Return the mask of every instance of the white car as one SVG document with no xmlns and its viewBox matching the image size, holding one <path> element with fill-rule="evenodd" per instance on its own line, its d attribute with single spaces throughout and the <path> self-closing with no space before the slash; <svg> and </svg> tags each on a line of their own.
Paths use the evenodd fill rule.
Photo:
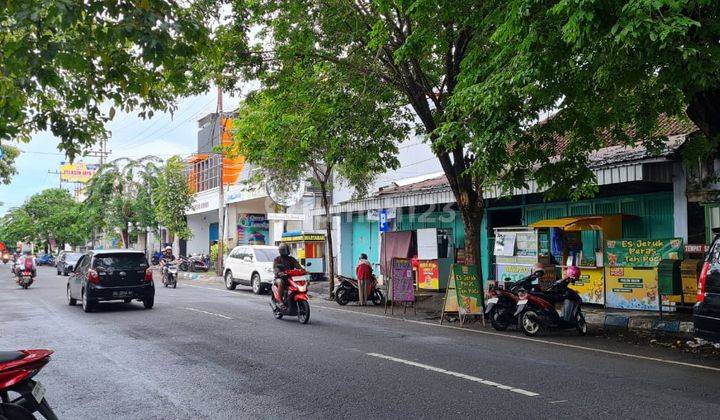
<svg viewBox="0 0 720 420">
<path fill-rule="evenodd" d="M 226 288 L 230 290 L 234 290 L 238 284 L 250 285 L 255 294 L 260 294 L 271 289 L 274 279 L 273 260 L 279 255 L 278 246 L 256 245 L 242 245 L 234 248 L 226 258 L 225 263 L 224 280 Z"/>
</svg>

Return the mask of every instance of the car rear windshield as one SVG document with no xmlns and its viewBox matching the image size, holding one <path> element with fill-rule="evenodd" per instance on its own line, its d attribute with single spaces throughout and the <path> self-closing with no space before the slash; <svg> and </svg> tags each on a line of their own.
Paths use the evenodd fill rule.
<svg viewBox="0 0 720 420">
<path fill-rule="evenodd" d="M 68 262 L 77 262 L 83 254 L 81 253 L 67 253 L 65 257 L 65 260 Z"/>
<path fill-rule="evenodd" d="M 113 254 L 104 254 L 96 255 L 94 265 L 95 268 L 99 268 L 117 270 L 131 270 L 144 269 L 148 267 L 147 261 L 144 255 L 139 253 L 115 253 Z"/>
<path fill-rule="evenodd" d="M 279 251 L 274 248 L 255 248 L 255 252 L 258 262 L 272 262 L 279 255 Z"/>
</svg>

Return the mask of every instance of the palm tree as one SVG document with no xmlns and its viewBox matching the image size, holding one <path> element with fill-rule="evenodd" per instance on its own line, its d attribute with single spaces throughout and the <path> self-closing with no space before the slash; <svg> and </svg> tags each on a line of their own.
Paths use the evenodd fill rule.
<svg viewBox="0 0 720 420">
<path fill-rule="evenodd" d="M 99 168 L 97 172 L 88 185 L 88 196 L 86 203 L 92 216 L 96 217 L 96 222 L 104 228 L 119 231 L 123 247 L 128 248 L 130 240 L 128 225 L 138 222 L 145 226 L 154 225 L 154 216 L 151 211 L 147 211 L 148 207 L 152 209 L 152 202 L 145 202 L 151 199 L 154 186 L 162 164 L 162 160 L 155 156 L 146 156 L 139 159 L 120 158 L 109 162 Z"/>
</svg>

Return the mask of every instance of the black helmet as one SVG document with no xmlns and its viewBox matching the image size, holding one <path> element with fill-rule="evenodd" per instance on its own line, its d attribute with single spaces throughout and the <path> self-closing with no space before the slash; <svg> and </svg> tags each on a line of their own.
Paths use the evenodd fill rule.
<svg viewBox="0 0 720 420">
<path fill-rule="evenodd" d="M 288 244 L 284 243 L 283 243 L 279 245 L 279 254 L 282 256 L 289 256 L 290 254 L 290 249 Z"/>
</svg>

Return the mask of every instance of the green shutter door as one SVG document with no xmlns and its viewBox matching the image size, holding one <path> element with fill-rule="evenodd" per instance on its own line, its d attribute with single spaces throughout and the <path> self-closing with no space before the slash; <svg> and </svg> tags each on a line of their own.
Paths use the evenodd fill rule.
<svg viewBox="0 0 720 420">
<path fill-rule="evenodd" d="M 669 238 L 674 237 L 674 221 L 673 217 L 674 211 L 674 205 L 672 200 L 667 197 L 653 197 L 646 200 L 646 217 L 644 218 L 646 222 L 646 231 L 649 238 Z"/>
<path fill-rule="evenodd" d="M 642 219 L 643 213 L 643 209 L 642 202 L 637 199 L 620 200 L 620 211 L 622 214 L 635 215 L 641 218 L 634 220 L 625 220 L 623 223 L 623 238 L 641 238 L 645 237 L 644 227 Z"/>
</svg>

